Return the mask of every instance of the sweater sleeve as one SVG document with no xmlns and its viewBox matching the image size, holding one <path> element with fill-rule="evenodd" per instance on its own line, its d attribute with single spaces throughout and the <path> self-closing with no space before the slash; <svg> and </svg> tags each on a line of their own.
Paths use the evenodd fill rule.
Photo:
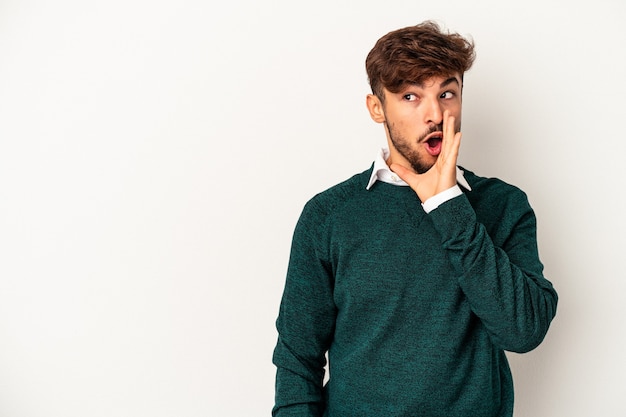
<svg viewBox="0 0 626 417">
<path fill-rule="evenodd" d="M 497 235 L 497 246 L 484 225 L 477 221 L 476 212 L 465 195 L 460 196 L 446 202 L 429 214 L 441 236 L 444 249 L 448 252 L 450 261 L 457 272 L 459 284 L 466 296 L 473 312 L 479 317 L 491 335 L 493 342 L 503 349 L 520 353 L 530 351 L 540 344 L 547 332 L 551 321 L 556 313 L 557 295 L 551 283 L 543 277 L 543 266 L 539 259 L 536 236 L 536 219 L 524 193 L 517 189 L 502 202 L 500 216 L 489 214 L 494 218 L 493 236 Z"/>
<path fill-rule="evenodd" d="M 277 366 L 275 400 L 275 405 L 271 414 L 276 417 L 296 416 L 301 417 L 323 416 L 325 404 L 322 386 L 326 361 L 325 354 L 328 349 L 333 333 L 336 313 L 332 295 L 332 275 L 329 266 L 323 261 L 318 238 L 322 225 L 314 203 L 310 202 L 305 206 L 294 233 L 285 287 L 276 324 L 278 332 L 278 341 L 274 351 L 273 362 Z"/>
</svg>

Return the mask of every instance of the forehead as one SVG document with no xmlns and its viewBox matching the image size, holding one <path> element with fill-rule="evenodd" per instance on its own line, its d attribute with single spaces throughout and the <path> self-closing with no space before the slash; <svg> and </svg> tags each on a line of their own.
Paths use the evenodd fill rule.
<svg viewBox="0 0 626 417">
<path fill-rule="evenodd" d="M 450 75 L 439 75 L 430 77 L 420 82 L 413 83 L 409 82 L 404 83 L 401 88 L 404 89 L 411 87 L 416 87 L 422 89 L 428 89 L 435 88 L 433 89 L 445 88 L 451 86 L 462 86 L 462 78 L 460 74 L 452 74 Z"/>
</svg>

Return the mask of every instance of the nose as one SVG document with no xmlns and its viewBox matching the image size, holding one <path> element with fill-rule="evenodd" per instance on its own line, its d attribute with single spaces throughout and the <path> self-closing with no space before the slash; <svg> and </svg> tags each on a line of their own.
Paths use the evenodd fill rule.
<svg viewBox="0 0 626 417">
<path fill-rule="evenodd" d="M 424 103 L 426 107 L 424 115 L 426 124 L 430 124 L 439 125 L 443 123 L 443 113 L 444 109 L 443 109 L 441 104 L 438 99 L 434 98 L 425 101 L 427 102 Z"/>
</svg>

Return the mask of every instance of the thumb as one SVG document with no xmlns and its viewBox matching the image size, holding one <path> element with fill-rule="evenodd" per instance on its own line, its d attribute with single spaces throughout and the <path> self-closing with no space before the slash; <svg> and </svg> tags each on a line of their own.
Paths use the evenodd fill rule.
<svg viewBox="0 0 626 417">
<path fill-rule="evenodd" d="M 417 176 L 413 171 L 401 165 L 396 163 L 392 163 L 389 168 L 408 184 L 414 182 Z"/>
</svg>

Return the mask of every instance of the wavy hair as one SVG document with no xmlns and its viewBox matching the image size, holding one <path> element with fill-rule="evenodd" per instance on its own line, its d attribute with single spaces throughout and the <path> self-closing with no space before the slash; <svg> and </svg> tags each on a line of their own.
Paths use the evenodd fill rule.
<svg viewBox="0 0 626 417">
<path fill-rule="evenodd" d="M 463 77 L 464 73 L 471 68 L 475 58 L 474 43 L 455 33 L 444 32 L 435 22 L 427 21 L 420 24 L 392 31 L 379 39 L 366 58 L 366 69 L 372 92 L 384 103 L 384 88 L 393 93 L 397 93 L 407 84 L 421 84 L 428 79 L 435 76 L 449 76 L 458 73 Z"/>
</svg>

